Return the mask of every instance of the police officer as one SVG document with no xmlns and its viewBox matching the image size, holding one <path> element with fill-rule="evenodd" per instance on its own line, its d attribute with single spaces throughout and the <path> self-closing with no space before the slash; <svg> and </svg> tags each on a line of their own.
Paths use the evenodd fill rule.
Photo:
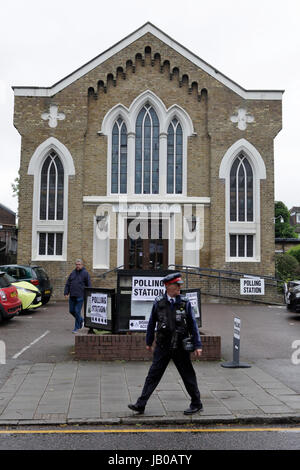
<svg viewBox="0 0 300 470">
<path fill-rule="evenodd" d="M 190 415 L 203 409 L 201 401 L 195 372 L 190 357 L 190 351 L 195 350 L 196 357 L 200 357 L 202 353 L 202 346 L 198 328 L 192 310 L 191 305 L 188 299 L 180 294 L 180 285 L 183 284 L 180 273 L 168 274 L 163 280 L 166 288 L 166 293 L 162 296 L 157 298 L 154 302 L 147 330 L 146 339 L 146 348 L 150 351 L 154 340 L 154 330 L 157 323 L 156 344 L 153 357 L 153 361 L 146 378 L 142 393 L 135 404 L 129 404 L 128 407 L 132 410 L 140 414 L 144 413 L 145 406 L 152 393 L 160 381 L 170 360 L 173 360 L 178 371 L 191 398 L 190 407 L 184 411 L 184 415 Z"/>
</svg>

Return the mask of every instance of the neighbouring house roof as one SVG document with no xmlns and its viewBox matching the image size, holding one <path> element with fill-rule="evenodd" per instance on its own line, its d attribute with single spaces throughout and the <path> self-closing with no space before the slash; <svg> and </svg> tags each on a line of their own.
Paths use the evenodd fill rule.
<svg viewBox="0 0 300 470">
<path fill-rule="evenodd" d="M 6 206 L 0 203 L 0 208 L 11 214 L 15 216 L 16 214 L 15 212 L 10 209 Z"/>
<path fill-rule="evenodd" d="M 117 43 L 113 46 L 67 76 L 50 87 L 40 87 L 12 86 L 15 96 L 26 96 L 51 97 L 98 66 L 111 57 L 146 34 L 150 33 L 175 50 L 211 76 L 245 99 L 262 100 L 282 100 L 283 90 L 246 90 L 223 74 L 214 67 L 210 65 L 148 21 L 147 23 Z"/>
</svg>

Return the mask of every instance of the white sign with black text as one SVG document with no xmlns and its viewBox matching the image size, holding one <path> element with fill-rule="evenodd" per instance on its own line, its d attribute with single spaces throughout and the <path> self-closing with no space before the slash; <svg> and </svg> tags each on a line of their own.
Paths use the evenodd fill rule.
<svg viewBox="0 0 300 470">
<path fill-rule="evenodd" d="M 243 295 L 263 295 L 265 294 L 265 290 L 264 279 L 256 278 L 241 278 L 240 281 L 240 294 Z"/>
<path fill-rule="evenodd" d="M 132 277 L 132 294 L 131 301 L 154 301 L 156 297 L 163 295 L 165 292 L 165 287 L 161 277 Z"/>
<path fill-rule="evenodd" d="M 101 293 L 91 293 L 91 321 L 95 323 L 106 325 L 107 325 L 107 310 L 108 298 L 107 294 Z"/>
<path fill-rule="evenodd" d="M 147 330 L 148 322 L 148 320 L 130 320 L 129 323 L 129 329 L 132 330 L 139 330 L 143 331 Z"/>
<path fill-rule="evenodd" d="M 195 318 L 199 318 L 200 316 L 198 305 L 198 299 L 197 292 L 186 292 L 184 295 L 188 298 L 191 304 L 194 314 Z"/>
</svg>

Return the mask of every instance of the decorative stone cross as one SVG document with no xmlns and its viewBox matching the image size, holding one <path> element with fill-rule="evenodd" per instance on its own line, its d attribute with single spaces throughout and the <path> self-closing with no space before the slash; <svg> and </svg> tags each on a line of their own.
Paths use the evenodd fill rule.
<svg viewBox="0 0 300 470">
<path fill-rule="evenodd" d="M 49 113 L 43 113 L 41 116 L 43 120 L 47 120 L 49 121 L 49 125 L 52 129 L 53 128 L 57 127 L 58 122 L 56 121 L 60 120 L 64 120 L 65 118 L 65 114 L 63 113 L 58 113 L 58 106 L 56 105 L 50 105 Z"/>
<path fill-rule="evenodd" d="M 230 119 L 233 123 L 238 123 L 237 127 L 241 130 L 245 130 L 247 127 L 247 123 L 251 123 L 254 122 L 254 117 L 248 113 L 247 113 L 246 109 L 242 108 L 240 108 L 239 107 L 237 116 L 231 116 Z"/>
</svg>

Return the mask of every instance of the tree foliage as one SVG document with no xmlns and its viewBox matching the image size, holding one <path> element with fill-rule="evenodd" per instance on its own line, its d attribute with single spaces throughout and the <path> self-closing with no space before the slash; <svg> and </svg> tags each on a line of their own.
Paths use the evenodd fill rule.
<svg viewBox="0 0 300 470">
<path fill-rule="evenodd" d="M 275 262 L 276 278 L 286 281 L 294 280 L 300 277 L 300 267 L 299 263 L 295 257 L 289 254 L 285 253 L 283 254 L 277 254 L 275 258 Z"/>
<path fill-rule="evenodd" d="M 295 247 L 292 248 L 287 251 L 287 255 L 288 254 L 294 257 L 298 262 L 299 264 L 300 262 L 300 244 L 299 246 Z"/>
<path fill-rule="evenodd" d="M 290 224 L 290 214 L 288 209 L 286 205 L 281 201 L 276 201 L 275 204 L 275 238 L 297 238 L 297 235 L 293 228 Z M 282 217 L 283 223 L 281 220 Z"/>
</svg>

